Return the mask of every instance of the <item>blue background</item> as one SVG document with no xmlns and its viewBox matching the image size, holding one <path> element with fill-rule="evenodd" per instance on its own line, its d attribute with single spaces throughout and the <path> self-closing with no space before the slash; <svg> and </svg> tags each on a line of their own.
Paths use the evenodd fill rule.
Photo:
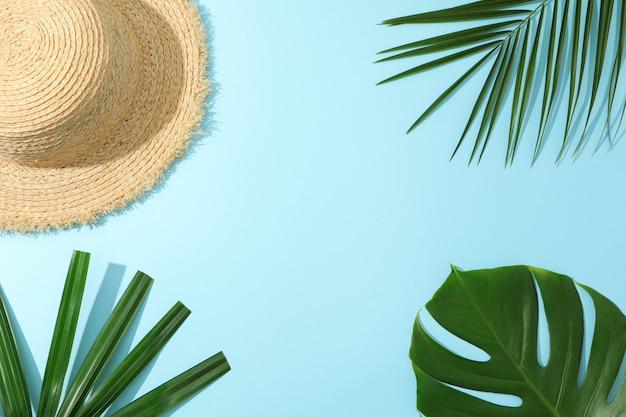
<svg viewBox="0 0 626 417">
<path fill-rule="evenodd" d="M 424 10 L 429 4 L 406 0 L 361 2 L 354 0 L 318 2 L 202 0 L 211 33 L 211 76 L 214 88 L 205 133 L 160 189 L 122 214 L 111 216 L 98 225 L 34 236 L 11 235 L 0 237 L 1 282 L 37 366 L 43 371 L 67 266 L 73 248 L 93 253 L 80 330 L 84 329 L 93 300 L 114 298 L 118 284 L 124 287 L 138 268 L 156 278 L 137 329 L 136 341 L 179 299 L 193 311 L 191 316 L 165 349 L 138 391 L 144 392 L 221 349 L 231 362 L 232 371 L 172 414 L 178 416 L 280 417 L 295 416 L 415 417 L 415 383 L 407 353 L 415 315 L 448 275 L 450 262 L 467 270 L 513 264 L 530 264 L 564 273 L 612 298 L 623 310 L 626 302 L 622 265 L 626 227 L 626 148 L 621 143 L 612 152 L 587 150 L 575 163 L 552 164 L 557 149 L 549 147 L 531 170 L 532 138 L 526 138 L 513 168 L 503 169 L 504 144 L 494 140 L 480 166 L 467 166 L 467 146 L 453 162 L 448 162 L 478 87 L 472 83 L 410 136 L 403 133 L 416 117 L 447 85 L 448 69 L 377 87 L 379 81 L 407 67 L 407 63 L 373 64 L 378 51 L 419 38 L 422 28 L 384 28 L 379 21 Z M 94 311 L 94 323 L 107 308 Z M 505 125 L 493 134 L 505 136 Z"/>
</svg>

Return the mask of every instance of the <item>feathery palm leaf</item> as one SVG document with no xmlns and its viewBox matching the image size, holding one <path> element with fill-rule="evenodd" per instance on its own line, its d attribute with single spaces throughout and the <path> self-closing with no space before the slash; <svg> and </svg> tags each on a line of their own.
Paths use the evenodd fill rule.
<svg viewBox="0 0 626 417">
<path fill-rule="evenodd" d="M 382 62 L 437 53 L 442 55 L 381 81 L 382 84 L 446 65 L 467 57 L 478 56 L 477 62 L 438 97 L 409 128 L 407 134 L 413 130 L 437 109 L 470 78 L 486 66 L 491 66 L 452 156 L 454 157 L 473 126 L 478 125 L 469 161 L 480 162 L 498 119 L 508 115 L 508 131 L 505 165 L 512 164 L 524 131 L 532 116 L 535 142 L 532 160 L 533 164 L 542 150 L 549 132 L 556 126 L 561 126 L 562 136 L 556 162 L 560 162 L 569 150 L 576 158 L 589 139 L 595 121 L 603 126 L 596 149 L 606 141 L 611 147 L 621 135 L 620 127 L 626 108 L 626 100 L 620 86 L 626 38 L 626 7 L 623 0 L 480 0 L 458 6 L 386 20 L 382 23 L 391 26 L 410 24 L 468 24 L 468 28 L 424 39 L 379 52 L 388 56 L 377 61 Z"/>
<path fill-rule="evenodd" d="M 61 301 L 40 393 L 40 400 L 36 415 L 40 417 L 100 417 L 149 363 L 176 331 L 191 312 L 178 301 L 111 373 L 97 386 L 97 381 L 143 302 L 153 281 L 148 275 L 138 272 L 122 295 L 99 333 L 65 393 L 63 391 L 85 285 L 90 255 L 84 252 L 75 251 L 71 260 Z M 229 371 L 230 367 L 224 355 L 220 352 L 202 362 L 113 413 L 112 416 L 155 417 L 174 407 Z M 30 396 L 14 333 L 2 294 L 0 294 L 0 405 L 5 417 L 32 417 Z"/>
</svg>

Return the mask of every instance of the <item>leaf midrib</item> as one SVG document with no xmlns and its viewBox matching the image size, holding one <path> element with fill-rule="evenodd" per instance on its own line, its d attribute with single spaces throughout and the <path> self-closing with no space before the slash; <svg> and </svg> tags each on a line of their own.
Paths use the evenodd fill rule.
<svg viewBox="0 0 626 417">
<path fill-rule="evenodd" d="M 488 327 L 497 342 L 501 347 L 503 351 L 509 360 L 528 384 L 539 399 L 548 409 L 554 417 L 563 417 L 553 405 L 548 400 L 529 377 L 529 375 L 525 372 L 524 368 L 518 365 L 510 351 L 506 349 L 506 345 L 501 341 L 491 324 L 482 313 L 482 311 L 479 306 L 466 288 L 464 280 L 457 275 L 461 286 L 480 316 Z"/>
<path fill-rule="evenodd" d="M 539 9 L 544 7 L 547 3 L 551 1 L 556 1 L 554 0 L 543 0 L 542 2 L 523 19 L 522 19 L 520 23 L 511 30 L 510 33 L 503 38 L 499 47 L 500 47 L 507 42 L 509 38 L 510 38 L 515 34 L 519 33 L 521 27 L 527 23 L 530 19 L 534 17 L 535 14 Z"/>
</svg>

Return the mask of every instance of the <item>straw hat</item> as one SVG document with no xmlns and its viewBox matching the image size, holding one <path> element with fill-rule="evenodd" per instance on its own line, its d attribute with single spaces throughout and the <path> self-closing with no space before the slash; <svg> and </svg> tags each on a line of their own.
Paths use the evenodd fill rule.
<svg viewBox="0 0 626 417">
<path fill-rule="evenodd" d="M 181 155 L 200 120 L 208 88 L 206 77 L 206 43 L 197 8 L 186 0 L 0 0 L 0 230 L 35 231 L 93 222 L 102 215 L 126 205 L 152 187 L 175 158 Z"/>
</svg>

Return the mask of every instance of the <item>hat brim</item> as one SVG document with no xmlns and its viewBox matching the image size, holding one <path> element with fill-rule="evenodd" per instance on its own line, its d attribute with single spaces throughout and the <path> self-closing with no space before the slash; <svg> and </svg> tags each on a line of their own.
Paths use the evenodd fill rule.
<svg viewBox="0 0 626 417">
<path fill-rule="evenodd" d="M 165 171 L 177 157 L 181 156 L 202 118 L 209 87 L 206 74 L 207 60 L 207 48 L 204 29 L 196 6 L 185 0 L 133 0 L 132 2 L 122 1 L 124 13 L 136 27 L 137 44 L 140 45 L 137 84 L 126 114 L 117 116 L 115 123 L 103 130 L 103 138 L 86 138 L 85 143 L 92 147 L 78 158 L 70 157 L 54 163 L 30 164 L 0 156 L 0 229 L 24 232 L 63 228 L 95 222 L 102 216 L 126 206 L 150 189 L 163 177 Z"/>
</svg>

